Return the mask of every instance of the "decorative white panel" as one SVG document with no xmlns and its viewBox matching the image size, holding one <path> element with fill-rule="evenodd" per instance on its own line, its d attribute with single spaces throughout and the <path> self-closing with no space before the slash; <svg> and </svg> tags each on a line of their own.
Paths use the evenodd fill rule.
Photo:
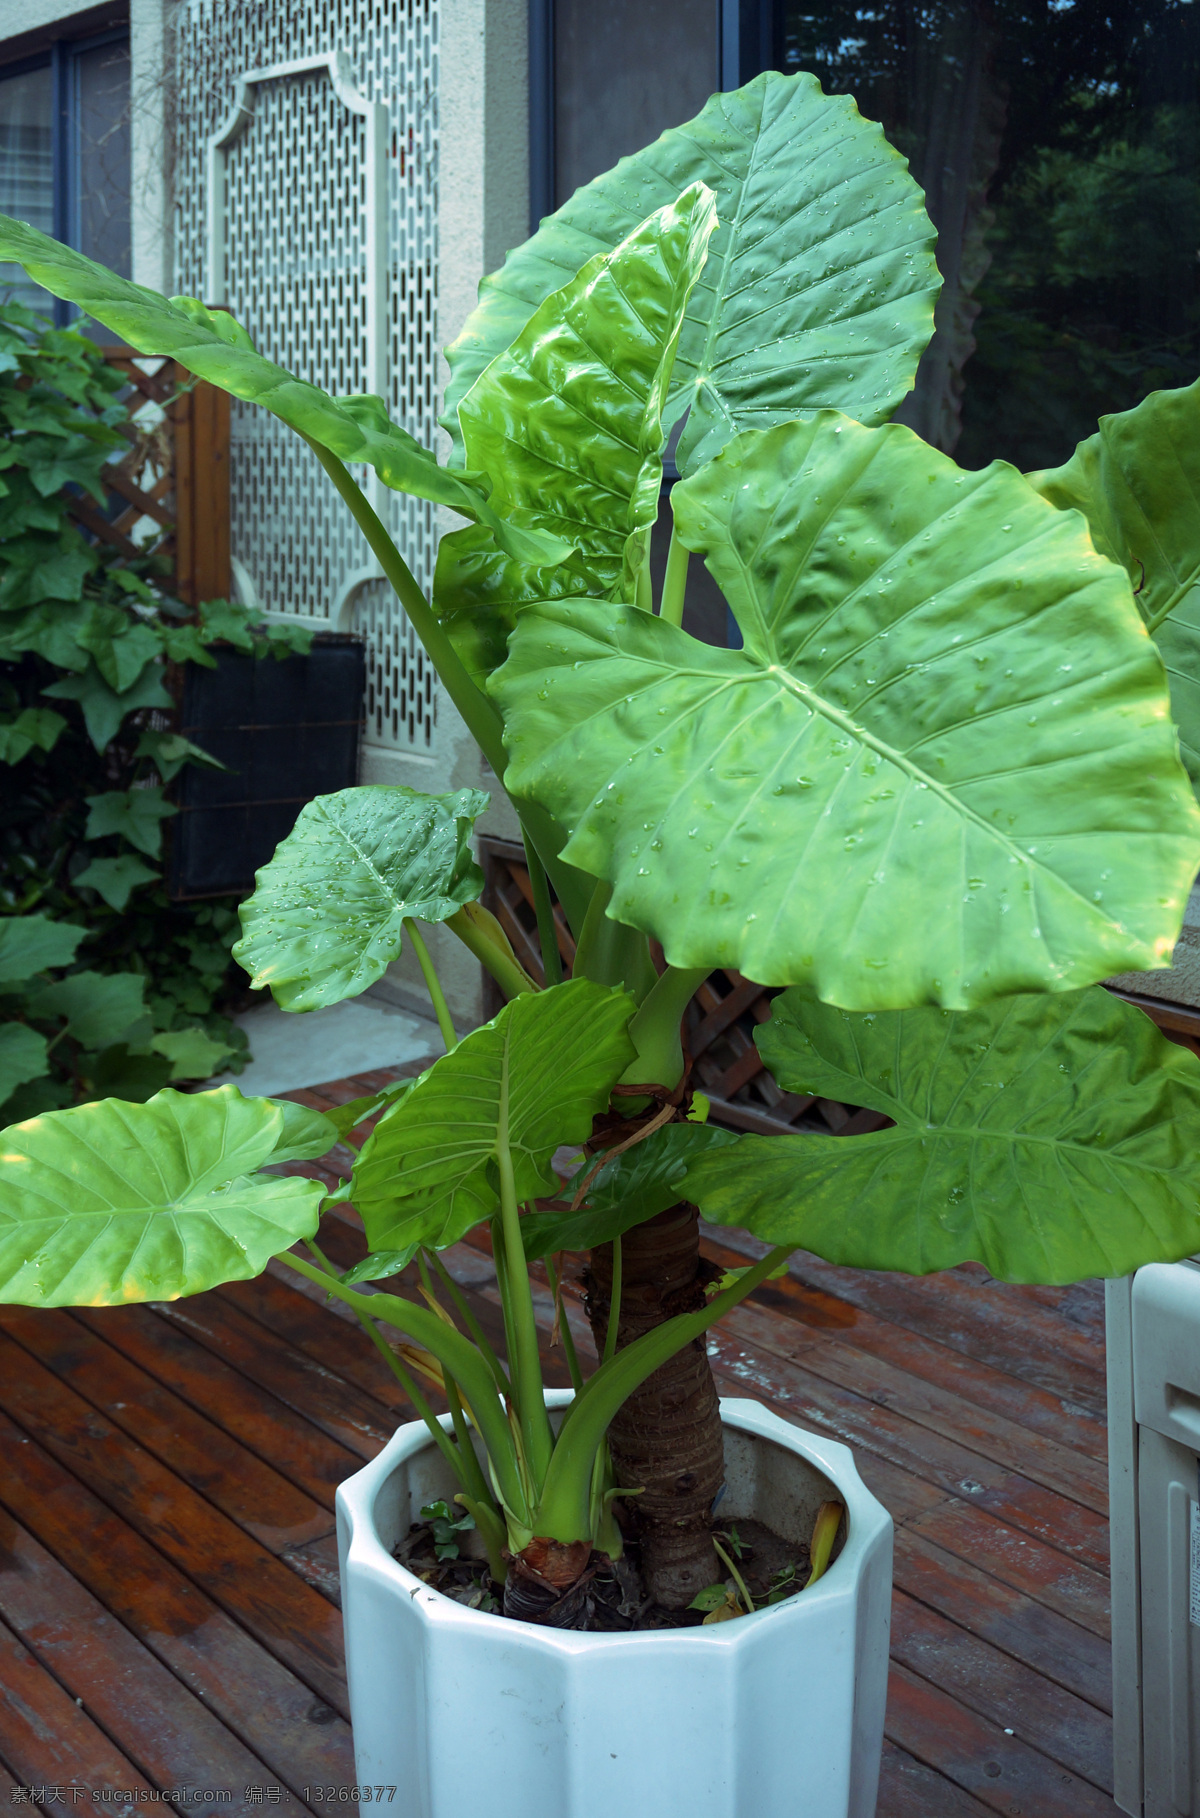
<svg viewBox="0 0 1200 1818">
<path fill-rule="evenodd" d="M 435 445 L 437 390 L 437 0 L 187 0 L 178 20 L 179 92 L 176 253 L 179 290 L 228 305 L 266 355 L 334 393 L 381 391 L 393 418 L 427 446 Z M 266 610 L 364 631 L 368 650 L 367 742 L 403 749 L 428 750 L 436 724 L 437 680 L 390 589 L 379 579 L 352 519 L 301 440 L 264 412 L 234 400 L 231 449 L 232 545 L 239 591 Z M 386 490 L 365 469 L 358 474 L 420 583 L 431 584 L 435 549 L 434 509 Z"/>
</svg>

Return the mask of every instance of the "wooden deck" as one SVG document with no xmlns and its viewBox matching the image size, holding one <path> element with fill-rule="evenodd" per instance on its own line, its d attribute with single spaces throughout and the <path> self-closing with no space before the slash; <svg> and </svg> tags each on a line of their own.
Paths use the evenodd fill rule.
<svg viewBox="0 0 1200 1818">
<path fill-rule="evenodd" d="M 295 1286 L 278 1264 L 266 1278 L 169 1305 L 67 1313 L 2 1310 L 0 1339 L 0 1803 L 70 1807 L 73 1799 L 111 1813 L 142 1811 L 155 1792 L 190 1791 L 185 1806 L 217 1805 L 222 1812 L 325 1805 L 319 1790 L 354 1785 L 333 1534 L 335 1485 L 375 1454 L 408 1409 L 356 1325 Z M 787 1279 L 767 1284 L 714 1333 L 713 1360 L 723 1392 L 754 1397 L 853 1446 L 861 1474 L 896 1520 L 893 1662 L 879 1818 L 1111 1818 L 1103 1301 L 1101 1286 L 1014 1290 L 971 1268 L 924 1280 L 853 1272 L 798 1257 Z M 445 1255 L 483 1322 L 496 1329 L 495 1283 L 487 1250 L 463 1243 Z M 345 1214 L 326 1219 L 323 1240 L 338 1261 L 362 1254 L 362 1238 Z M 297 1096 L 319 1105 L 376 1089 L 374 1074 Z M 708 1246 L 717 1259 L 741 1260 L 755 1245 L 726 1232 Z M 577 1302 L 571 1316 L 581 1353 L 591 1345 Z M 565 1381 L 560 1353 L 547 1354 L 550 1380 Z"/>
</svg>

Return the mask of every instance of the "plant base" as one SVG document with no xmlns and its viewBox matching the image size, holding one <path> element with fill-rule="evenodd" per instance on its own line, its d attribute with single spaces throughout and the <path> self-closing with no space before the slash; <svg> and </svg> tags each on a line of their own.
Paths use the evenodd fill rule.
<svg viewBox="0 0 1200 1818">
<path fill-rule="evenodd" d="M 819 1502 L 836 1496 L 848 1509 L 846 1545 L 813 1590 L 745 1618 L 700 1629 L 604 1634 L 551 1630 L 472 1610 L 433 1591 L 390 1556 L 425 1503 L 454 1493 L 445 1466 L 419 1422 L 402 1428 L 378 1457 L 339 1488 L 337 1516 L 358 1781 L 396 1786 L 394 1810 L 418 1818 L 610 1818 L 614 1811 L 654 1813 L 657 1818 L 869 1818 L 875 1805 L 885 1697 L 890 1603 L 891 1520 L 862 1484 L 846 1447 L 803 1432 L 750 1400 L 722 1402 L 728 1474 L 721 1518 L 758 1519 L 797 1541 L 807 1541 Z M 558 1392 L 547 1398 L 559 1407 L 571 1397 Z"/>
</svg>

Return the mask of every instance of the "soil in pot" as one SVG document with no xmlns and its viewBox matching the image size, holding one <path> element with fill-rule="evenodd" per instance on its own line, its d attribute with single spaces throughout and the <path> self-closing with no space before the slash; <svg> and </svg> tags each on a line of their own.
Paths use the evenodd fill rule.
<svg viewBox="0 0 1200 1818">
<path fill-rule="evenodd" d="M 628 1539 L 622 1557 L 615 1561 L 593 1552 L 586 1571 L 563 1597 L 548 1602 L 542 1585 L 514 1585 L 511 1573 L 508 1588 L 494 1583 L 485 1559 L 468 1556 L 457 1544 L 464 1535 L 449 1532 L 447 1518 L 458 1514 L 439 1503 L 432 1518 L 415 1523 L 393 1551 L 397 1560 L 435 1590 L 469 1607 L 550 1626 L 597 1632 L 621 1632 L 691 1627 L 745 1612 L 733 1575 L 711 1589 L 701 1608 L 671 1609 L 654 1602 L 645 1590 L 637 1538 Z M 810 1552 L 806 1545 L 785 1540 L 759 1521 L 743 1518 L 725 1526 L 715 1523 L 712 1534 L 735 1564 L 756 1609 L 802 1591 L 810 1573 Z M 840 1535 L 833 1555 L 843 1543 Z"/>
</svg>

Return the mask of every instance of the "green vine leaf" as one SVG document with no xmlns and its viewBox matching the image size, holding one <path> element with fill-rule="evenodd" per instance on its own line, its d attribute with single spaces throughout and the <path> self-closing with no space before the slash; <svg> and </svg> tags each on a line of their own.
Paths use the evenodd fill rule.
<svg viewBox="0 0 1200 1818">
<path fill-rule="evenodd" d="M 714 1223 L 740 1225 L 772 1244 L 796 1244 L 839 1264 L 922 1274 L 975 1259 L 1001 1280 L 1049 1283 L 1122 1275 L 1147 1262 L 1175 1260 L 1200 1248 L 1194 1157 L 1200 1144 L 1200 1061 L 1162 1036 L 1148 1017 L 1100 988 L 1076 993 L 1018 996 L 964 1013 L 929 1008 L 853 1016 L 790 991 L 774 1001 L 772 1020 L 755 1035 L 766 1064 L 783 1088 L 869 1106 L 895 1120 L 895 1128 L 846 1138 L 801 1134 L 767 1138 L 748 1136 L 695 1164 L 684 1183 L 686 1193 Z"/>
<path fill-rule="evenodd" d="M 1160 661 L 1140 625 L 1125 575 L 1094 553 L 1079 520 L 1051 508 L 1008 466 L 968 474 L 899 426 L 869 429 L 831 412 L 743 437 L 672 495 L 678 535 L 706 559 L 744 631 L 744 650 L 716 650 L 646 612 L 567 601 L 525 609 L 491 688 L 505 715 L 509 788 L 540 803 L 571 831 L 562 859 L 612 884 L 609 916 L 657 937 L 675 967 L 728 966 L 765 984 L 811 983 L 820 998 L 852 1008 L 893 1008 L 933 1001 L 957 1008 L 1023 990 L 1064 990 L 1167 962 L 1200 858 L 1200 814 L 1178 761 Z"/>
<path fill-rule="evenodd" d="M 0 1161 L 0 1301 L 36 1306 L 101 1305 L 175 1298 L 260 1274 L 272 1255 L 315 1233 L 323 1187 L 320 1181 L 255 1172 L 273 1159 L 285 1123 L 282 1109 L 270 1100 L 244 1098 L 232 1086 L 186 1095 L 165 1088 L 143 1105 L 107 1099 L 47 1114 L 6 1129 Z"/>
<path fill-rule="evenodd" d="M 89 840 L 118 834 L 149 857 L 156 858 L 161 855 L 163 834 L 162 821 L 180 812 L 175 805 L 166 801 L 160 787 L 138 788 L 125 791 L 110 791 L 84 798 L 89 810 L 86 833 Z"/>
<path fill-rule="evenodd" d="M 87 930 L 74 924 L 53 921 L 41 914 L 0 917 L 0 982 L 23 980 L 49 969 L 71 964 Z"/>
<path fill-rule="evenodd" d="M 0 1107 L 6 1102 L 18 1086 L 43 1077 L 48 1071 L 47 1053 L 48 1045 L 46 1038 L 22 1023 L 8 1022 L 0 1025 Z"/>
<path fill-rule="evenodd" d="M 736 92 L 715 94 L 698 115 L 579 190 L 481 286 L 479 304 L 446 354 L 451 367 L 444 420 L 462 460 L 458 407 L 481 371 L 517 337 L 536 308 L 596 254 L 611 250 L 655 208 L 671 202 L 690 184 L 701 181 L 716 194 L 719 223 L 703 279 L 691 297 L 663 421 L 669 426 L 690 412 L 678 453 L 681 471 L 695 472 L 740 428 L 763 427 L 820 408 L 836 407 L 865 422 L 882 423 L 911 388 L 919 358 L 933 330 L 933 303 L 940 285 L 922 192 L 878 125 L 863 119 L 849 96 L 826 97 L 813 75 L 767 72 Z"/>
<path fill-rule="evenodd" d="M 243 933 L 232 954 L 251 976 L 253 988 L 269 986 L 280 1007 L 292 1011 L 312 1010 L 360 994 L 376 981 L 401 951 L 403 920 L 410 917 L 433 923 L 442 922 L 483 891 L 483 876 L 471 855 L 469 838 L 473 822 L 489 805 L 488 793 L 470 788 L 442 796 L 425 795 L 403 786 L 368 785 L 317 798 L 303 809 L 291 834 L 279 845 L 272 860 L 258 872 L 255 892 L 239 911 Z"/>
</svg>

